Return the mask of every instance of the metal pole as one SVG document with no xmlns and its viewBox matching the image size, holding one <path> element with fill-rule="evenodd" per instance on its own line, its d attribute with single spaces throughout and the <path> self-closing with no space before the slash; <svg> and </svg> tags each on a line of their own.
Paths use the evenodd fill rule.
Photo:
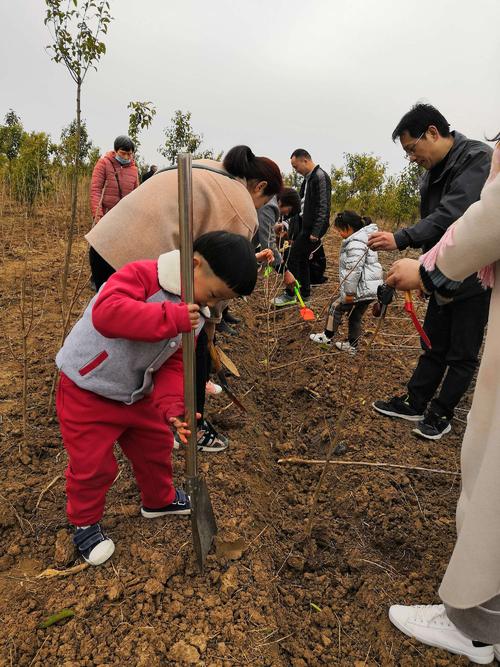
<svg viewBox="0 0 500 667">
<path fill-rule="evenodd" d="M 192 187 L 192 156 L 188 153 L 179 153 L 178 159 L 179 216 L 180 230 L 181 286 L 181 298 L 184 303 L 194 303 L 193 254 L 193 210 Z M 184 377 L 184 398 L 186 413 L 186 418 L 191 434 L 188 438 L 188 443 L 186 455 L 186 479 L 189 493 L 198 473 L 197 466 L 197 437 L 195 388 L 196 384 L 195 355 L 195 335 L 193 329 L 188 333 L 183 333 L 182 338 Z"/>
</svg>

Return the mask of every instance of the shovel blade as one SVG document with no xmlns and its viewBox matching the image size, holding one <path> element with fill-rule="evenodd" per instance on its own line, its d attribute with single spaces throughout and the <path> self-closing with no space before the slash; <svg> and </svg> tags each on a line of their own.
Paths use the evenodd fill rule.
<svg viewBox="0 0 500 667">
<path fill-rule="evenodd" d="M 307 321 L 311 321 L 315 320 L 315 316 L 312 310 L 306 307 L 300 309 L 300 314 L 303 320 Z"/>
<path fill-rule="evenodd" d="M 197 562 L 201 573 L 203 570 L 205 561 L 218 530 L 207 486 L 203 478 L 198 477 L 189 481 L 188 485 L 191 502 L 191 520 L 194 550 L 196 555 Z"/>
</svg>

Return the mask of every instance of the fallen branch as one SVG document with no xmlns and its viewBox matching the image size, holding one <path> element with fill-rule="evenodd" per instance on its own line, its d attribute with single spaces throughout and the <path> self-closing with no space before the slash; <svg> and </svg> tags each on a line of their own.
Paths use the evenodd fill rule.
<svg viewBox="0 0 500 667">
<path fill-rule="evenodd" d="M 398 464 L 379 462 L 353 461 L 337 460 L 331 460 L 327 463 L 333 465 L 359 466 L 364 467 L 380 467 L 395 468 L 407 470 L 459 476 L 462 474 L 458 471 L 453 471 L 431 468 Z M 278 464 L 314 465 L 325 465 L 327 462 L 325 459 L 306 459 L 298 457 L 286 457 L 278 460 Z"/>
<path fill-rule="evenodd" d="M 89 564 L 85 562 L 69 568 L 64 570 L 58 570 L 50 568 L 45 570 L 36 576 L 37 579 L 42 578 L 64 577 L 76 574 L 88 568 Z"/>
<path fill-rule="evenodd" d="M 35 510 L 38 509 L 38 508 L 43 497 L 46 492 L 60 479 L 62 475 L 60 474 L 59 474 L 42 490 L 40 494 L 37 502 L 35 506 Z"/>
</svg>

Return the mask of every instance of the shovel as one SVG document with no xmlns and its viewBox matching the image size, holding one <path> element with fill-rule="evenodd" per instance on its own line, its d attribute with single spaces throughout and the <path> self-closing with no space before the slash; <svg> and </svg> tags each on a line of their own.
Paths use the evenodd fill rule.
<svg viewBox="0 0 500 667">
<path fill-rule="evenodd" d="M 226 378 L 220 355 L 220 349 L 215 346 L 212 342 L 209 342 L 208 347 L 213 364 L 213 368 L 221 385 L 223 390 L 228 396 L 234 404 L 246 413 L 248 411 L 231 389 Z"/>
<path fill-rule="evenodd" d="M 195 395 L 196 378 L 195 371 L 195 336 L 193 330 L 182 335 L 184 386 L 184 398 L 187 424 L 190 431 L 186 454 L 186 484 L 191 503 L 191 518 L 193 545 L 200 571 L 203 571 L 204 562 L 217 532 L 217 526 L 206 484 L 203 478 L 198 475 L 196 406 Z M 181 271 L 181 298 L 184 303 L 194 303 L 193 252 L 192 157 L 189 153 L 179 153 L 178 158 L 178 186 Z"/>
<path fill-rule="evenodd" d="M 239 371 L 234 363 L 226 354 L 220 347 L 216 347 L 219 357 L 219 358 L 223 365 L 235 376 L 239 378 L 240 376 Z"/>
<path fill-rule="evenodd" d="M 294 284 L 294 292 L 299 303 L 300 307 L 300 314 L 303 320 L 307 321 L 311 321 L 315 320 L 315 316 L 312 310 L 306 306 L 301 296 L 300 291 L 300 286 L 297 280 Z"/>
</svg>

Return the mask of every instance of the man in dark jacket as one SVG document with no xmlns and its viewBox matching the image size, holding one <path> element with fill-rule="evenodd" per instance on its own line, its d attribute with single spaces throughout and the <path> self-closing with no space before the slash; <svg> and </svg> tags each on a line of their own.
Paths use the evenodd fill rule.
<svg viewBox="0 0 500 667">
<path fill-rule="evenodd" d="M 143 174 L 141 183 L 143 183 L 151 177 L 157 172 L 158 168 L 156 165 L 151 165 L 148 171 L 147 171 Z"/>
<path fill-rule="evenodd" d="M 310 255 L 323 252 L 321 240 L 329 226 L 331 202 L 331 181 L 327 173 L 318 165 L 313 162 L 310 153 L 303 149 L 296 149 L 291 156 L 291 166 L 304 177 L 300 192 L 302 205 L 301 210 L 301 229 L 293 243 L 288 258 L 288 268 L 298 280 L 301 286 L 301 295 L 306 300 L 310 295 L 311 280 L 310 273 Z M 286 291 L 272 302 L 277 306 L 283 306 L 296 302 L 292 291 Z"/>
<path fill-rule="evenodd" d="M 479 141 L 471 140 L 456 131 L 450 132 L 448 123 L 439 111 L 430 105 L 418 104 L 405 114 L 393 132 L 393 140 L 399 139 L 408 159 L 422 166 L 426 171 L 420 186 L 421 202 L 420 206 L 421 220 L 412 226 L 392 232 L 376 232 L 368 241 L 373 250 L 403 250 L 408 247 L 419 248 L 426 252 L 437 243 L 447 229 L 478 199 L 489 172 L 492 152 L 491 148 Z M 490 294 L 480 286 L 476 273 L 467 278 L 453 300 L 448 305 L 438 306 L 434 296 L 430 297 L 423 327 L 431 340 L 432 350 L 425 349 L 408 384 L 406 396 L 396 396 L 387 401 L 378 400 L 373 403 L 374 410 L 386 415 L 419 422 L 413 432 L 420 436 L 435 440 L 450 431 L 455 408 L 469 386 L 475 370 L 487 320 Z M 439 394 L 433 398 L 441 383 Z"/>
</svg>

